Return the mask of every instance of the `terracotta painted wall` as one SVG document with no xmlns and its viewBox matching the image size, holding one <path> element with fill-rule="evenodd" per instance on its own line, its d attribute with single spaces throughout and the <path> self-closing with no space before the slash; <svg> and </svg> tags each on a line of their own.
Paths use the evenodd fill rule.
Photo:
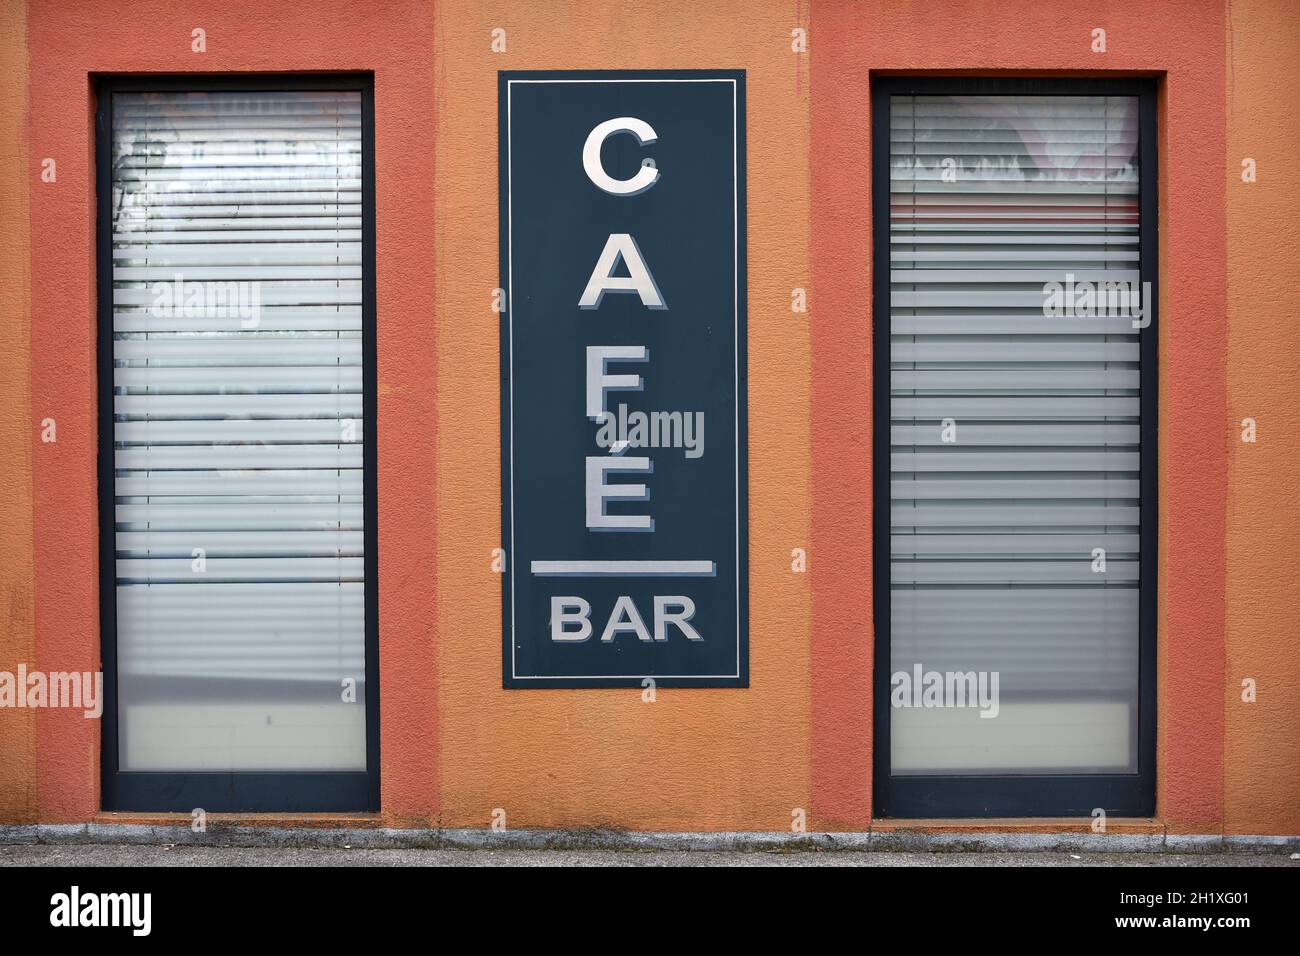
<svg viewBox="0 0 1300 956">
<path fill-rule="evenodd" d="M 1227 539 L 1227 638 L 1225 776 L 1225 826 L 1231 833 L 1300 833 L 1300 341 L 1296 281 L 1300 265 L 1300 21 L 1296 5 L 1285 0 L 1232 0 L 1228 25 L 1228 135 L 1226 167 L 1228 206 L 1228 413 L 1229 485 Z M 1241 441 L 1243 418 L 1256 421 L 1256 442 Z M 1242 182 L 1242 160 L 1256 162 L 1256 182 Z M 1242 680 L 1255 680 L 1256 702 L 1244 702 Z"/>
<path fill-rule="evenodd" d="M 846 170 L 870 168 L 867 70 L 890 73 L 989 72 L 1094 75 L 1099 72 L 1161 76 L 1161 442 L 1161 602 L 1157 814 L 1174 829 L 1214 830 L 1222 823 L 1222 685 L 1224 634 L 1223 585 L 1226 455 L 1220 436 L 1224 406 L 1225 296 L 1222 159 L 1224 148 L 1224 13 L 1221 3 L 1164 1 L 1128 4 L 1018 4 L 974 2 L 946 7 L 940 18 L 931 4 L 817 2 L 813 9 L 813 96 L 815 307 L 826 321 L 814 321 L 814 529 L 843 562 L 814 568 L 814 803 L 833 807 L 832 818 L 859 825 L 868 817 L 870 788 L 857 761 L 857 742 L 870 725 L 859 703 L 870 696 L 869 640 L 854 640 L 870 616 L 870 558 L 862 533 L 870 526 L 869 446 L 844 445 L 841 437 L 869 425 L 870 338 L 866 322 L 843 321 L 845 316 L 865 316 L 870 298 L 869 201 Z M 1093 29 L 1106 30 L 1107 53 L 1092 52 Z"/>
<path fill-rule="evenodd" d="M 430 147 L 434 115 L 433 13 L 427 2 L 357 3 L 328 0 L 308 5 L 240 0 L 212 3 L 33 0 L 28 5 L 30 155 L 58 157 L 58 188 L 43 185 L 30 174 L 32 327 L 32 416 L 58 415 L 58 444 L 34 444 L 37 661 L 42 670 L 91 669 L 98 667 L 94 289 L 93 76 L 98 73 L 275 72 L 374 71 L 376 91 L 377 244 L 378 326 L 380 550 L 380 596 L 384 625 L 382 754 L 384 806 L 394 822 L 431 820 L 437 788 L 434 541 L 434 277 L 437 266 L 433 236 L 434 155 Z M 46 710 L 38 714 L 37 781 L 40 817 L 46 821 L 88 820 L 98 812 L 98 726 L 78 713 Z M 206 30 L 206 53 L 191 52 L 191 30 Z"/>
<path fill-rule="evenodd" d="M 616 4 L 606 0 L 232 3 L 4 0 L 0 134 L 4 212 L 0 280 L 1 442 L 19 451 L 0 460 L 2 670 L 24 659 L 48 670 L 97 667 L 92 78 L 96 72 L 374 71 L 376 98 L 382 820 L 392 825 L 487 826 L 499 807 L 511 826 L 786 830 L 800 808 L 812 829 L 864 828 L 871 823 L 871 441 L 869 93 L 872 72 L 994 71 L 1158 76 L 1161 84 L 1161 566 L 1159 826 L 1197 832 L 1300 833 L 1300 658 L 1294 612 L 1300 544 L 1294 309 L 1285 296 L 1297 260 L 1296 169 L 1300 10 L 1279 0 L 1172 0 L 1083 4 L 978 0 L 946 6 L 866 0 Z M 556 68 L 745 68 L 748 88 L 751 688 L 744 690 L 660 689 L 653 704 L 633 690 L 501 690 L 499 581 L 490 560 L 500 540 L 497 279 L 496 71 Z M 0 820 L 90 820 L 98 809 L 98 725 L 75 714 L 0 712 Z M 1260 442 L 1242 446 L 1233 422 L 1250 414 L 1260 421 Z M 1241 184 L 1238 163 L 1247 154 L 1259 160 L 1260 182 Z M 58 184 L 39 183 L 39 157 L 58 157 Z M 36 422 L 57 417 L 59 443 L 40 444 Z M 1257 678 L 1259 702 L 1239 704 L 1240 677 Z M 809 574 L 791 573 L 791 548 L 808 549 Z M 809 314 L 789 310 L 794 287 L 809 289 Z M 1092 28 L 1107 29 L 1108 53 L 1090 51 Z M 190 52 L 192 28 L 207 30 L 207 53 Z M 808 30 L 808 53 L 791 51 L 793 29 Z M 506 53 L 492 53 L 490 31 L 506 29 Z"/>
<path fill-rule="evenodd" d="M 35 656 L 35 621 L 32 496 L 32 434 L 38 423 L 31 413 L 30 390 L 31 345 L 28 318 L 30 310 L 28 185 L 36 171 L 30 160 L 26 132 L 27 69 L 26 12 L 24 4 L 9 2 L 0 7 L 0 191 L 0 471 L 0 671 L 14 674 L 20 664 L 30 665 Z M 37 812 L 35 711 L 0 708 L 0 821 L 31 821 Z"/>
</svg>

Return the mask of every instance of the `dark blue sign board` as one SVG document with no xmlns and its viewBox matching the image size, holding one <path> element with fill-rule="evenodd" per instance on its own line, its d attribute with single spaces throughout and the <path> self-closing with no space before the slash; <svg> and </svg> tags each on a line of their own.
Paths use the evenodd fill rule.
<svg viewBox="0 0 1300 956">
<path fill-rule="evenodd" d="M 503 682 L 506 687 L 640 687 L 648 677 L 663 686 L 748 687 L 747 583 L 745 73 L 734 71 L 502 72 L 499 81 L 502 327 L 503 611 Z"/>
</svg>

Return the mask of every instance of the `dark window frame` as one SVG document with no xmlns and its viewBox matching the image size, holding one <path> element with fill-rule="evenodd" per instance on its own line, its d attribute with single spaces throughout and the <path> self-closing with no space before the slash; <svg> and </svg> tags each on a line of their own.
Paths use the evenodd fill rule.
<svg viewBox="0 0 1300 956">
<path fill-rule="evenodd" d="M 98 340 L 98 431 L 100 632 L 105 704 L 102 721 L 101 806 L 110 811 L 192 811 L 196 807 L 215 812 L 373 812 L 380 808 L 379 643 L 377 501 L 375 209 L 373 74 L 302 75 L 288 74 L 199 75 L 167 77 L 103 77 L 96 81 L 96 232 Z M 366 766 L 365 771 L 313 772 L 133 772 L 119 770 L 114 461 L 112 271 L 112 106 L 114 93 L 166 92 L 293 91 L 302 90 L 357 90 L 362 96 L 362 361 L 365 620 Z"/>
<path fill-rule="evenodd" d="M 1153 817 L 1155 811 L 1158 486 L 1158 305 L 1157 172 L 1155 80 L 1141 79 L 1068 79 L 949 77 L 883 77 L 872 82 L 873 296 L 873 569 L 874 675 L 873 815 L 887 818 L 1088 816 L 1098 807 L 1111 816 Z M 1140 281 L 1151 283 L 1151 325 L 1140 332 L 1140 448 L 1138 768 L 1135 774 L 956 775 L 891 776 L 890 637 L 890 352 L 889 133 L 891 96 L 906 95 L 1130 95 L 1139 97 L 1139 165 Z"/>
</svg>

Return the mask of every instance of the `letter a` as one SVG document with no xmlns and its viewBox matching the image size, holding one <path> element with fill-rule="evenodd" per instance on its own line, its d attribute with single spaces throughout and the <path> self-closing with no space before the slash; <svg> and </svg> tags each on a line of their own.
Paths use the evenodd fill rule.
<svg viewBox="0 0 1300 956">
<path fill-rule="evenodd" d="M 611 234 L 608 239 L 579 302 L 579 308 L 586 310 L 593 310 L 598 308 L 606 292 L 621 293 L 636 293 L 645 307 L 656 310 L 663 310 L 667 308 L 636 244 L 630 234 Z M 625 277 L 616 276 L 612 274 L 620 261 L 626 263 L 629 275 Z"/>
</svg>

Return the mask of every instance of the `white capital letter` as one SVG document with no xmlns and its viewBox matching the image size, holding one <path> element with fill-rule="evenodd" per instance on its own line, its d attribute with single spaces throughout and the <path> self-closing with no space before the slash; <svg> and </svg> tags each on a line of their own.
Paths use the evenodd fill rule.
<svg viewBox="0 0 1300 956">
<path fill-rule="evenodd" d="M 589 639 L 593 631 L 589 616 L 591 608 L 589 602 L 578 596 L 551 596 L 551 637 L 554 642 L 582 642 Z M 565 630 L 565 625 L 569 622 L 580 622 L 579 630 L 574 631 Z"/>
<path fill-rule="evenodd" d="M 586 458 L 586 526 L 590 529 L 600 531 L 653 531 L 653 521 L 650 515 L 606 515 L 604 504 L 608 501 L 645 501 L 649 499 L 649 491 L 645 484 L 610 485 L 605 483 L 605 472 L 617 471 L 652 473 L 652 465 L 649 457 L 631 457 L 625 458 L 592 456 Z"/>
<path fill-rule="evenodd" d="M 690 597 L 682 595 L 654 596 L 654 640 L 660 642 L 667 640 L 667 624 L 672 623 L 677 625 L 687 639 L 695 641 L 704 640 L 698 631 L 688 623 L 696 613 L 695 603 Z M 670 607 L 677 609 L 669 611 Z"/>
<path fill-rule="evenodd" d="M 643 346 L 588 346 L 586 352 L 586 415 L 590 419 L 599 421 L 606 409 L 606 392 L 611 390 L 630 391 L 640 391 L 643 386 L 641 375 L 633 374 L 610 375 L 605 372 L 610 361 L 648 361 L 648 349 Z"/>
<path fill-rule="evenodd" d="M 587 311 L 598 308 L 606 292 L 623 293 L 636 293 L 645 307 L 656 310 L 663 310 L 667 307 L 631 234 L 611 234 L 608 239 L 579 302 L 579 307 Z M 621 278 L 612 274 L 620 261 L 626 263 L 629 275 Z"/>
<path fill-rule="evenodd" d="M 616 180 L 606 173 L 601 162 L 601 148 L 607 138 L 617 133 L 629 133 L 635 137 L 640 145 L 653 144 L 657 139 L 656 131 L 647 123 L 634 117 L 620 117 L 600 123 L 591 132 L 585 142 L 582 153 L 583 167 L 592 182 L 605 192 L 620 196 L 633 196 L 648 190 L 657 181 L 659 173 L 651 160 L 643 164 L 636 174 L 627 180 Z"/>
</svg>

